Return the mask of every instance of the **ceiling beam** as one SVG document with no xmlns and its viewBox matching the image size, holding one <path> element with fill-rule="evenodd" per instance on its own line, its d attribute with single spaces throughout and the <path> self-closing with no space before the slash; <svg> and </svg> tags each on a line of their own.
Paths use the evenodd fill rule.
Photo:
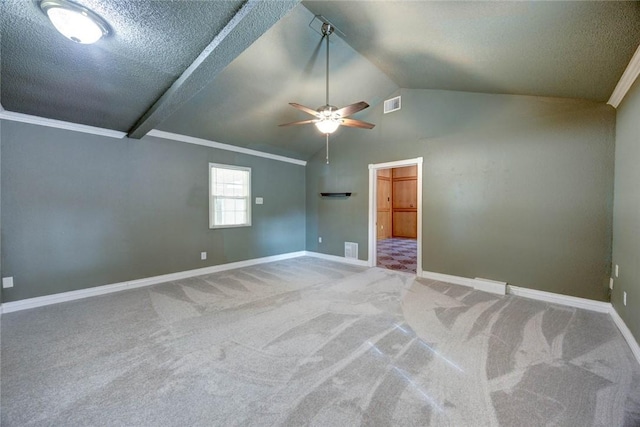
<svg viewBox="0 0 640 427">
<path fill-rule="evenodd" d="M 127 133 L 130 138 L 140 139 L 162 122 L 173 113 L 183 104 L 206 86 L 230 63 L 302 0 L 248 0 L 222 30 L 182 74 L 136 123 Z"/>
</svg>

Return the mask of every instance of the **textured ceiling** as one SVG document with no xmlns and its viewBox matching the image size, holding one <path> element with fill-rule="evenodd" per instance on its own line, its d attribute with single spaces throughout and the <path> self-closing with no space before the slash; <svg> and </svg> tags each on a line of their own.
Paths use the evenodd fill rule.
<svg viewBox="0 0 640 427">
<path fill-rule="evenodd" d="M 315 109 L 325 104 L 325 82 L 326 48 L 320 34 L 309 26 L 315 16 L 305 8 L 299 6 L 293 10 L 239 56 L 211 83 L 159 126 L 161 130 L 198 137 L 273 153 L 306 159 L 324 146 L 324 138 L 310 125 L 281 128 L 278 124 L 313 118 L 289 106 L 289 102 L 296 102 Z M 340 107 L 363 100 L 373 105 L 380 102 L 398 88 L 386 75 L 359 55 L 339 37 L 332 35 L 330 39 L 330 104 Z M 339 132 L 363 132 L 359 129 L 344 128 Z"/>
<path fill-rule="evenodd" d="M 305 159 L 324 146 L 322 138 L 311 126 L 280 128 L 276 124 L 309 118 L 287 104 L 294 101 L 315 109 L 324 103 L 325 52 L 318 33 L 308 25 L 317 13 L 334 23 L 344 36 L 331 35 L 331 103 L 337 107 L 363 100 L 374 106 L 399 89 L 435 89 L 588 99 L 606 102 L 640 41 L 640 2 L 580 1 L 489 2 L 373 1 L 305 1 L 294 7 L 298 0 L 177 1 L 161 0 L 76 0 L 106 18 L 114 33 L 93 45 L 74 44 L 56 32 L 33 0 L 1 0 L 0 101 L 5 110 L 129 132 L 141 137 L 149 127 Z M 254 14 L 225 39 L 223 52 L 213 52 L 204 62 L 198 60 L 249 4 Z M 159 105 L 168 111 L 140 125 Z M 346 136 L 350 132 L 368 132 L 347 127 L 338 131 Z M 183 82 L 185 74 L 198 76 L 196 81 Z M 354 115 L 365 120 L 369 110 Z"/>
<path fill-rule="evenodd" d="M 2 14 L 2 92 L 1 103 L 6 110 L 113 129 L 127 131 L 164 92 L 220 31 L 242 5 L 243 1 L 201 2 L 138 1 L 124 0 L 86 0 L 81 3 L 92 9 L 109 22 L 114 34 L 92 45 L 83 45 L 71 42 L 56 31 L 34 1 L 20 0 L 4 0 Z"/>
<path fill-rule="evenodd" d="M 588 99 L 606 102 L 640 42 L 640 2 L 596 1 L 461 2 L 413 1 L 406 2 L 304 1 L 304 5 L 314 13 L 323 15 L 344 32 L 346 42 L 389 76 L 395 83 L 404 88 L 450 90 Z"/>
</svg>

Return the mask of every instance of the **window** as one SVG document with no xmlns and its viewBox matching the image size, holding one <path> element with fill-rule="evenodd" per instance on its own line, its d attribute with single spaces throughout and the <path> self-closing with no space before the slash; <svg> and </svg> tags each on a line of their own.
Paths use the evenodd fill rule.
<svg viewBox="0 0 640 427">
<path fill-rule="evenodd" d="M 210 228 L 219 228 L 249 226 L 251 225 L 251 206 L 250 202 L 251 198 L 250 190 L 251 178 L 251 168 L 209 163 L 209 170 L 210 191 L 209 202 L 209 206 Z"/>
</svg>

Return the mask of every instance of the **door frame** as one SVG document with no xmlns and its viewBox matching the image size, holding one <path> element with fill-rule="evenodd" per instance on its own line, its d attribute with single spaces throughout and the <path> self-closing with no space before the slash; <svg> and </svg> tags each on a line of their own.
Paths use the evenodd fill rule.
<svg viewBox="0 0 640 427">
<path fill-rule="evenodd" d="M 417 262 L 416 273 L 419 277 L 422 272 L 422 189 L 423 185 L 422 178 L 423 157 L 368 165 L 369 171 L 369 215 L 368 238 L 368 263 L 369 267 L 375 267 L 377 263 L 377 229 L 376 225 L 377 221 L 377 170 L 386 169 L 417 165 L 417 215 Z"/>
</svg>

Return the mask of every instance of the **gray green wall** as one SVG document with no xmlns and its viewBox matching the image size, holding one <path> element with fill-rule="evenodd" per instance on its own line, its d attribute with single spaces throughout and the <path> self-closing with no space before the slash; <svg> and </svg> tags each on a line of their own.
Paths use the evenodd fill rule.
<svg viewBox="0 0 640 427">
<path fill-rule="evenodd" d="M 221 264 L 303 250 L 305 245 L 305 170 L 304 166 L 151 137 L 142 140 L 110 138 L 13 122 L 3 122 L 1 129 L 1 164 L 2 276 L 13 276 L 15 285 L 2 293 L 5 302 Z M 264 205 L 253 205 L 252 227 L 210 230 L 208 226 L 208 162 L 224 163 L 252 167 L 252 197 L 264 197 Z M 200 261 L 200 251 L 208 251 L 207 261 Z"/>
<path fill-rule="evenodd" d="M 297 165 L 151 137 L 141 140 L 115 139 L 6 121 L 0 129 L 1 161 L 2 275 L 15 277 L 15 287 L 3 292 L 4 302 L 306 249 L 324 253 L 342 256 L 345 240 L 360 243 L 360 259 L 367 259 L 368 164 L 424 156 L 423 199 L 423 270 L 447 274 L 503 280 L 512 285 L 607 301 L 611 259 L 615 110 L 603 104 L 571 100 L 424 90 L 401 90 L 403 110 L 383 116 L 380 104 L 356 117 L 378 124 L 373 130 L 341 129 L 331 140 L 331 165 L 324 165 L 324 149 L 316 154 L 306 168 Z M 207 166 L 209 161 L 253 167 L 253 196 L 263 196 L 266 204 L 255 206 L 252 228 L 213 230 L 207 228 Z M 621 149 L 625 132 L 632 136 L 639 103 L 637 86 L 620 109 L 618 162 L 633 158 Z M 614 303 L 636 335 L 638 319 L 620 308 L 618 291 L 627 285 L 630 301 L 636 301 L 638 289 L 623 282 L 637 264 L 637 245 L 631 261 L 620 261 L 623 274 L 614 292 Z M 349 199 L 321 199 L 320 191 L 353 191 Z M 627 172 L 629 182 L 638 181 L 630 165 Z M 621 238 L 616 244 L 621 254 L 628 253 Z M 210 259 L 200 262 L 199 252 L 207 251 Z M 637 280 L 638 270 L 628 281 Z"/>
<path fill-rule="evenodd" d="M 465 277 L 480 277 L 503 281 L 518 286 L 599 300 L 607 300 L 611 255 L 614 161 L 615 109 L 607 105 L 585 101 L 427 90 L 401 90 L 402 110 L 383 116 L 380 105 L 357 117 L 377 124 L 373 130 L 341 129 L 332 138 L 329 166 L 324 163 L 324 151 L 318 152 L 307 166 L 307 250 L 343 256 L 345 240 L 359 243 L 359 259 L 367 259 L 368 195 L 368 165 L 423 156 L 423 270 Z M 351 191 L 355 194 L 347 199 L 321 199 L 320 191 Z"/>
<path fill-rule="evenodd" d="M 637 79 L 617 110 L 616 132 L 614 213 L 613 230 L 613 264 L 619 264 L 619 277 L 614 279 L 614 289 L 611 296 L 611 301 L 614 307 L 634 335 L 637 341 L 640 341 L 640 153 L 640 79 Z M 623 306 L 623 294 L 626 290 L 627 296 L 627 306 Z"/>
</svg>

